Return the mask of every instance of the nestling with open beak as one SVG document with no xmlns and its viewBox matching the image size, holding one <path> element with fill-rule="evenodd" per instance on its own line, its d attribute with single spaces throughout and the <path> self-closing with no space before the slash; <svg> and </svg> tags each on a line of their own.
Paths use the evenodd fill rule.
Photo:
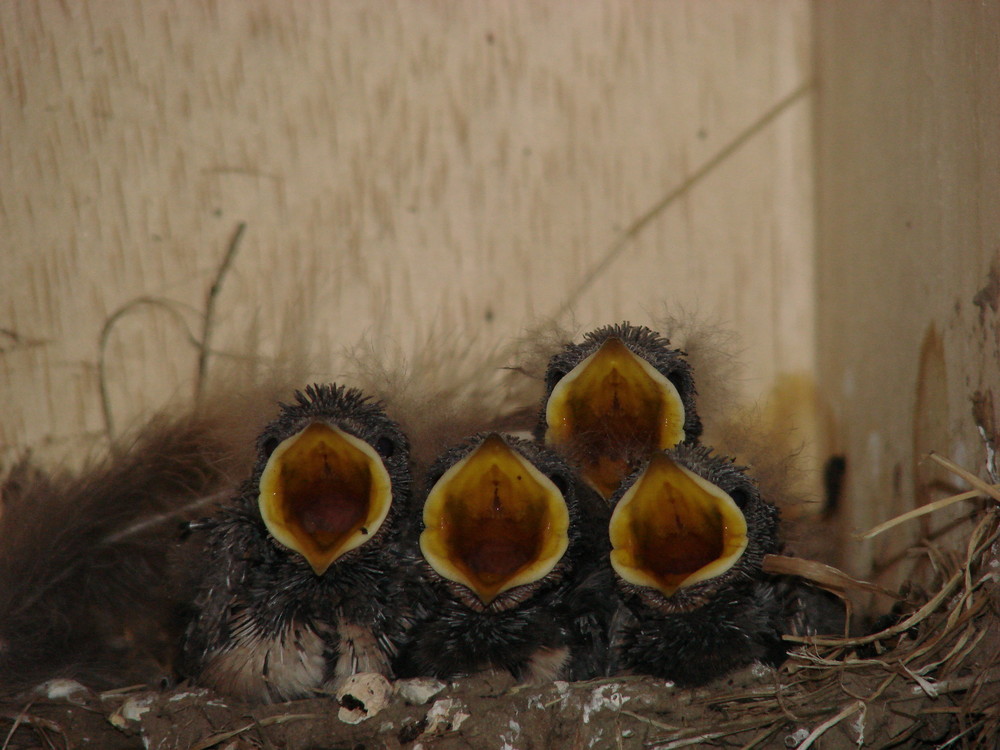
<svg viewBox="0 0 1000 750">
<path fill-rule="evenodd" d="M 695 406 L 696 392 L 691 368 L 681 351 L 671 348 L 669 340 L 646 327 L 625 323 L 600 328 L 585 335 L 581 344 L 570 344 L 550 360 L 545 377 L 546 395 L 534 437 L 562 453 L 603 497 L 610 498 L 623 479 L 655 452 L 669 449 L 681 443 L 698 441 L 702 428 Z"/>
<path fill-rule="evenodd" d="M 378 672 L 391 676 L 390 662 L 410 623 L 403 599 L 402 559 L 398 541 L 400 515 L 409 495 L 408 442 L 396 423 L 359 391 L 331 384 L 307 387 L 259 436 L 257 461 L 252 476 L 209 527 L 202 579 L 184 645 L 184 660 L 189 674 L 202 684 L 253 702 L 271 702 L 300 698 L 335 687 L 338 680 L 357 672 Z"/>
<path fill-rule="evenodd" d="M 406 676 L 431 675 L 443 678 L 490 669 L 506 670 L 522 681 L 590 676 L 597 672 L 594 661 L 605 639 L 606 625 L 611 613 L 607 597 L 587 596 L 600 588 L 596 580 L 605 566 L 607 511 L 602 500 L 580 480 L 557 454 L 533 443 L 497 433 L 480 433 L 444 453 L 428 471 L 417 564 L 423 572 L 424 584 L 415 594 L 421 617 L 413 632 L 413 640 L 403 655 L 399 672 Z"/>
<path fill-rule="evenodd" d="M 611 636 L 611 670 L 655 675 L 685 686 L 700 685 L 755 661 L 778 664 L 786 654 L 779 633 L 782 626 L 782 608 L 773 582 L 760 571 L 764 555 L 778 550 L 778 509 L 762 498 L 753 480 L 729 459 L 716 456 L 707 447 L 682 445 L 670 451 L 655 454 L 649 462 L 625 481 L 613 498 L 613 511 L 608 529 L 612 548 L 610 559 L 621 604 L 615 616 Z"/>
</svg>

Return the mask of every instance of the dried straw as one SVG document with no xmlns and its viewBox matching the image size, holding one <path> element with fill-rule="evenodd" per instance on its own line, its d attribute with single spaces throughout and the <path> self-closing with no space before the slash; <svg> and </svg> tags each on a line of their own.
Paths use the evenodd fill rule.
<svg viewBox="0 0 1000 750">
<path fill-rule="evenodd" d="M 785 637 L 797 647 L 777 675 L 774 687 L 707 698 L 705 704 L 716 717 L 728 717 L 709 726 L 672 727 L 631 712 L 632 716 L 668 732 L 648 739 L 647 746 L 667 750 L 728 738 L 727 744 L 742 740 L 744 748 L 771 746 L 782 732 L 790 745 L 805 750 L 823 738 L 823 747 L 904 746 L 928 740 L 940 747 L 993 748 L 1000 729 L 1000 623 L 997 616 L 997 583 L 1000 579 L 1000 507 L 991 503 L 968 515 L 969 534 L 964 549 L 955 556 L 925 540 L 915 551 L 932 557 L 930 592 L 917 602 L 819 563 L 775 556 L 765 559 L 765 569 L 776 574 L 798 575 L 840 595 L 851 590 L 880 593 L 898 599 L 896 622 L 864 637 Z M 894 518 L 859 537 L 867 539 L 895 526 L 972 498 L 989 498 L 1000 502 L 1000 488 L 989 484 L 945 458 L 932 453 L 930 458 L 970 484 L 973 489 Z"/>
</svg>

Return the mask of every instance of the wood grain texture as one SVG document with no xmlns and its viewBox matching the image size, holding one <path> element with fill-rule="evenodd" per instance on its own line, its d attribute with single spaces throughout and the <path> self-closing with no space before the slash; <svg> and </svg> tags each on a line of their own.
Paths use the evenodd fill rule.
<svg viewBox="0 0 1000 750">
<path fill-rule="evenodd" d="M 222 2 L 66 3 L 44 0 L 0 3 L 0 328 L 4 329 L 0 359 L 0 440 L 8 458 L 25 447 L 89 445 L 103 430 L 95 367 L 98 337 L 108 316 L 138 297 L 167 299 L 171 305 L 141 305 L 122 319 L 109 338 L 109 383 L 117 421 L 124 425 L 191 388 L 196 356 L 179 321 L 197 331 L 197 312 L 237 223 L 248 224 L 238 257 L 218 299 L 217 348 L 238 350 L 250 329 L 259 332 L 265 354 L 279 351 L 283 327 L 298 316 L 317 350 L 334 352 L 368 334 L 405 352 L 420 348 L 431 330 L 455 330 L 485 348 L 520 334 L 527 324 L 560 312 L 583 328 L 627 318 L 644 323 L 670 303 L 737 329 L 744 349 L 746 395 L 764 394 L 779 374 L 814 370 L 809 7 L 803 0 L 705 3 L 505 2 Z M 624 232 L 780 101 L 806 84 L 805 92 L 627 241 Z"/>
<path fill-rule="evenodd" d="M 818 371 L 833 404 L 840 446 L 848 456 L 848 527 L 860 532 L 921 502 L 942 497 L 941 474 L 920 464 L 931 448 L 984 476 L 987 453 L 972 412 L 1000 382 L 1000 326 L 995 285 L 1000 251 L 1000 7 L 992 3 L 879 3 L 845 2 L 814 5 L 819 94 L 817 99 Z M 874 540 L 845 561 L 861 576 L 890 560 L 928 529 L 915 522 Z M 890 575 L 905 578 L 907 568 L 896 566 Z M 939 529 L 948 518 L 935 516 L 932 526 Z"/>
</svg>

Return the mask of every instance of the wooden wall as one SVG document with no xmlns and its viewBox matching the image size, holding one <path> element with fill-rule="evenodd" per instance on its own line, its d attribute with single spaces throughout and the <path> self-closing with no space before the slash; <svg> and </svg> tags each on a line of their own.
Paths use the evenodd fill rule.
<svg viewBox="0 0 1000 750">
<path fill-rule="evenodd" d="M 27 447 L 64 457 L 99 443 L 105 429 L 98 394 L 98 341 L 107 319 L 136 299 L 156 300 L 129 308 L 107 336 L 107 385 L 117 426 L 190 391 L 197 360 L 185 328 L 196 334 L 208 288 L 239 222 L 247 226 L 218 300 L 215 348 L 237 352 L 251 330 L 263 341 L 262 354 L 275 354 L 290 322 L 307 333 L 314 351 L 333 352 L 365 336 L 410 354 L 424 347 L 431 331 L 454 330 L 481 351 L 521 334 L 527 325 L 553 317 L 581 329 L 607 322 L 656 320 L 667 304 L 736 330 L 745 368 L 736 386 L 754 399 L 790 377 L 811 395 L 815 356 L 810 13 L 805 0 L 689 2 L 287 2 L 283 0 L 151 2 L 16 0 L 0 4 L 0 441 L 7 461 Z"/>
<path fill-rule="evenodd" d="M 813 5 L 818 92 L 816 109 L 818 373 L 836 417 L 834 444 L 848 456 L 846 529 L 860 529 L 965 486 L 924 458 L 929 450 L 938 451 L 985 478 L 989 449 L 978 429 L 996 444 L 1000 386 L 1000 5 L 991 2 L 821 3 Z M 859 547 L 845 538 L 846 563 L 857 572 L 881 569 L 903 549 L 942 526 L 951 514 L 939 514 L 932 522 L 910 523 Z M 906 576 L 906 565 L 891 572 L 894 577 Z"/>
</svg>

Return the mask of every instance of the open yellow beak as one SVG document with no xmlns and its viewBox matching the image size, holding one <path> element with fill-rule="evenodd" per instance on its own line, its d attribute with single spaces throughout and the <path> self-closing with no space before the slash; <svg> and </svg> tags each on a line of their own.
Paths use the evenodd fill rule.
<svg viewBox="0 0 1000 750">
<path fill-rule="evenodd" d="M 546 443 L 563 449 L 580 465 L 582 474 L 605 498 L 609 498 L 633 468 L 631 461 L 636 456 L 645 457 L 656 451 L 671 448 L 684 440 L 685 409 L 676 387 L 644 359 L 631 352 L 619 338 L 611 337 L 598 350 L 582 361 L 556 384 L 546 404 Z"/>
<path fill-rule="evenodd" d="M 555 484 L 496 435 L 490 435 L 471 453 L 448 469 L 429 492 L 423 514 L 425 529 L 420 536 L 420 548 L 426 560 L 439 575 L 468 587 L 487 605 L 500 594 L 512 588 L 542 579 L 554 568 L 568 548 L 569 513 L 565 500 Z"/>
<path fill-rule="evenodd" d="M 748 544 L 746 519 L 731 497 L 717 486 L 696 475 L 659 452 L 651 460 L 646 470 L 628 490 L 616 506 L 609 525 L 612 567 L 622 579 L 636 585 L 656 588 L 668 598 L 680 589 L 718 576 L 730 569 L 741 557 Z"/>
<path fill-rule="evenodd" d="M 370 445 L 338 428 L 319 422 L 314 422 L 301 431 L 280 443 L 270 457 L 261 476 L 258 503 L 263 520 L 272 536 L 283 545 L 303 555 L 317 575 L 322 575 L 337 558 L 363 544 L 377 532 L 387 516 L 392 500 L 391 481 L 381 459 Z"/>
</svg>

